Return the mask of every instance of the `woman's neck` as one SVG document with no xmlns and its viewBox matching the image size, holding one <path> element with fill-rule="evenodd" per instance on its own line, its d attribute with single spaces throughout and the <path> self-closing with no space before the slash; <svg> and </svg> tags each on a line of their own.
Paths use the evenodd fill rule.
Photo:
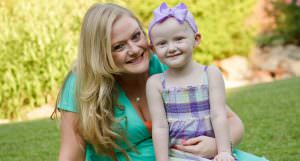
<svg viewBox="0 0 300 161">
<path fill-rule="evenodd" d="M 144 72 L 146 73 L 136 74 L 123 74 L 116 76 L 116 81 L 120 84 L 122 88 L 127 88 L 139 86 L 143 86 L 145 85 L 148 78 L 149 77 L 148 72 Z"/>
</svg>

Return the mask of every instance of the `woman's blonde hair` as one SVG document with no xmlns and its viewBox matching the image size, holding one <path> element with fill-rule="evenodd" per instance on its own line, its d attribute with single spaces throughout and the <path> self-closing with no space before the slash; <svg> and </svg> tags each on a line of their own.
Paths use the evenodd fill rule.
<svg viewBox="0 0 300 161">
<path fill-rule="evenodd" d="M 143 31 L 143 29 L 139 20 L 127 9 L 115 4 L 105 3 L 107 4 L 94 4 L 86 13 L 82 24 L 78 52 L 78 57 L 75 65 L 76 83 L 76 102 L 80 120 L 79 123 L 78 129 L 84 140 L 89 143 L 92 144 L 97 153 L 99 153 L 110 156 L 115 160 L 114 149 L 116 149 L 124 154 L 128 161 L 129 158 L 125 150 L 120 147 L 116 142 L 118 140 L 122 140 L 129 144 L 123 134 L 116 130 L 117 128 L 113 128 L 118 123 L 114 116 L 114 108 L 117 104 L 116 98 L 117 100 L 114 75 L 119 73 L 120 71 L 113 60 L 111 50 L 111 32 L 113 23 L 122 16 L 127 15 L 135 19 Z"/>
</svg>

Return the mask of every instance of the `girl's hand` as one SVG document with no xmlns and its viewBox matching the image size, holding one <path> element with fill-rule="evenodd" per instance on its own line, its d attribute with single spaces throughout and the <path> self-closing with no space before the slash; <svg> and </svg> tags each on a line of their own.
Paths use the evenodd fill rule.
<svg viewBox="0 0 300 161">
<path fill-rule="evenodd" d="M 217 154 L 217 147 L 215 138 L 210 137 L 206 136 L 200 136 L 198 137 L 192 138 L 185 141 L 183 141 L 181 145 L 175 145 L 174 148 L 175 148 L 182 151 L 194 154 L 195 155 L 207 158 L 212 158 L 216 156 Z"/>
<path fill-rule="evenodd" d="M 214 161 L 235 161 L 234 157 L 232 156 L 230 152 L 222 152 L 218 154 L 213 160 Z"/>
</svg>

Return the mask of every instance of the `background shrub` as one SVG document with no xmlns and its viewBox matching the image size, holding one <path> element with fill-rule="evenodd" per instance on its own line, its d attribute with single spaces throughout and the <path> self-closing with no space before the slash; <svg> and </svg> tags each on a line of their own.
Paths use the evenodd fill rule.
<svg viewBox="0 0 300 161">
<path fill-rule="evenodd" d="M 0 6 L 0 20 L 1 24 L 0 41 L 0 51 L 1 55 L 0 68 L 1 66 L 0 74 L 1 76 L 0 81 L 1 85 L 0 90 L 0 118 L 20 118 L 24 112 L 37 106 L 53 101 L 58 88 L 75 55 L 81 19 L 86 7 L 82 7 L 83 3 L 75 5 L 70 1 L 62 1 L 56 0 L 48 1 L 30 0 L 32 1 L 22 0 L 17 0 L 13 1 L 1 1 Z"/>
<path fill-rule="evenodd" d="M 194 15 L 199 31 L 202 36 L 202 41 L 199 47 L 196 51 L 194 55 L 195 60 L 204 63 L 211 63 L 213 60 L 225 58 L 234 55 L 247 55 L 253 43 L 254 29 L 246 24 L 247 18 L 251 16 L 256 0 L 224 0 L 220 1 L 216 0 L 203 1 L 187 0 L 183 1 Z M 148 25 L 152 17 L 152 11 L 163 1 L 154 1 L 136 0 L 136 3 L 129 3 L 128 5 L 140 18 L 144 22 L 144 26 Z M 169 7 L 175 5 L 182 1 L 174 0 L 168 0 L 167 3 Z"/>
<path fill-rule="evenodd" d="M 268 9 L 267 8 L 265 12 L 269 15 L 268 16 L 274 19 L 275 21 L 275 28 L 261 34 L 257 39 L 258 45 L 263 46 L 280 45 L 291 44 L 300 45 L 300 11 L 300 0 L 270 0 L 272 7 Z"/>
<path fill-rule="evenodd" d="M 91 5 L 97 1 L 93 0 L 76 0 L 78 1 L 66 0 L 62 1 L 58 0 L 2 0 L 0 3 L 0 68 L 0 118 L 20 119 L 25 112 L 46 103 L 53 103 L 55 99 L 57 92 L 72 62 L 75 58 L 81 22 L 84 14 Z M 194 15 L 203 38 L 200 46 L 196 51 L 194 58 L 198 61 L 204 63 L 209 63 L 216 59 L 221 59 L 235 54 L 242 55 L 247 55 L 252 45 L 253 30 L 245 24 L 245 20 L 250 16 L 255 0 L 228 0 L 218 1 L 216 0 L 204 1 L 187 0 L 183 1 Z M 129 8 L 136 13 L 143 22 L 145 30 L 152 16 L 152 10 L 158 6 L 162 1 L 152 1 L 138 0 L 134 1 L 124 0 L 117 0 L 113 2 Z M 168 5 L 173 6 L 179 2 L 174 0 L 167 1 Z"/>
</svg>

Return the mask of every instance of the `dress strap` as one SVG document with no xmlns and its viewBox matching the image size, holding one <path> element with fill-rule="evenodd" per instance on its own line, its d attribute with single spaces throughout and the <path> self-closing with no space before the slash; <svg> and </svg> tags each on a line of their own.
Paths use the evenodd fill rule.
<svg viewBox="0 0 300 161">
<path fill-rule="evenodd" d="M 205 66 L 204 69 L 205 74 L 204 79 L 204 83 L 207 84 L 208 84 L 208 66 Z"/>
<path fill-rule="evenodd" d="M 205 72 L 207 72 L 208 66 L 205 66 L 204 69 Z"/>
<path fill-rule="evenodd" d="M 160 74 L 160 77 L 162 84 L 163 89 L 165 89 L 166 85 L 164 84 L 166 84 L 165 77 L 165 73 L 164 72 Z"/>
</svg>

